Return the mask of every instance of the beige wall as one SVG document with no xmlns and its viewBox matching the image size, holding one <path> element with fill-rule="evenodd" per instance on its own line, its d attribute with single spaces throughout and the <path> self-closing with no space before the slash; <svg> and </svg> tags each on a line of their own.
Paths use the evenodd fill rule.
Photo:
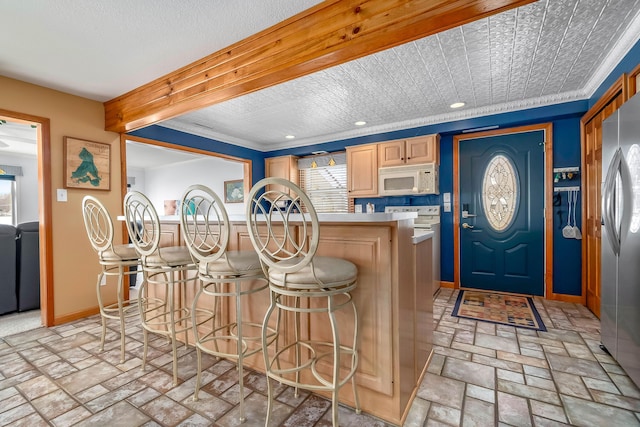
<svg viewBox="0 0 640 427">
<path fill-rule="evenodd" d="M 52 221 L 51 227 L 52 235 L 54 319 L 55 323 L 91 312 L 96 310 L 97 304 L 95 289 L 96 276 L 99 271 L 96 255 L 89 244 L 84 228 L 81 210 L 81 201 L 87 190 L 68 189 L 68 202 L 64 203 L 55 201 L 55 190 L 63 187 L 63 136 L 71 136 L 111 145 L 111 191 L 89 191 L 104 203 L 113 216 L 122 212 L 121 201 L 120 147 L 118 134 L 104 131 L 104 109 L 102 103 L 71 95 L 0 76 L 0 108 L 20 113 L 44 117 L 50 120 L 51 163 Z M 107 291 L 113 295 L 114 285 L 110 282 Z M 118 223 L 116 223 L 116 235 L 120 237 Z"/>
</svg>

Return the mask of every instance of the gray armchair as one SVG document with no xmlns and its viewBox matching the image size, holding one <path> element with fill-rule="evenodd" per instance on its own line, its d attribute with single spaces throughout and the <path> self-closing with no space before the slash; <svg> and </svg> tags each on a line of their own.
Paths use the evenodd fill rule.
<svg viewBox="0 0 640 427">
<path fill-rule="evenodd" d="M 16 244 L 17 228 L 11 225 L 0 224 L 0 315 L 3 314 L 13 312 L 17 310 L 16 277 L 17 257 Z"/>
<path fill-rule="evenodd" d="M 39 223 L 37 221 L 24 223 L 17 225 L 17 256 L 19 261 L 17 271 L 17 283 L 18 311 L 25 311 L 40 308 L 40 268 L 39 245 Z"/>
</svg>

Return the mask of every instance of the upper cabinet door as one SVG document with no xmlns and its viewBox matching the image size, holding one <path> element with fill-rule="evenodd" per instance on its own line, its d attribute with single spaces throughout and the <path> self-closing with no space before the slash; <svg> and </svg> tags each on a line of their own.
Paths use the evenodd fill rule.
<svg viewBox="0 0 640 427">
<path fill-rule="evenodd" d="M 405 164 L 405 140 L 397 140 L 378 144 L 378 159 L 380 167 L 395 166 Z"/>
<path fill-rule="evenodd" d="M 297 157 L 289 155 L 287 156 L 274 157 L 265 159 L 265 177 L 276 177 L 285 179 L 290 181 L 297 185 L 299 182 L 297 163 Z M 266 190 L 277 190 L 284 191 L 286 188 L 279 186 L 274 186 L 270 185 Z"/>
<path fill-rule="evenodd" d="M 395 140 L 378 144 L 379 167 L 397 166 L 405 164 L 413 164 L 434 163 L 439 164 L 439 134 L 433 134 L 402 140 Z"/>
<path fill-rule="evenodd" d="M 378 154 L 377 145 L 364 145 L 346 148 L 347 158 L 348 197 L 374 197 L 378 195 Z"/>
<path fill-rule="evenodd" d="M 439 157 L 439 134 L 433 134 L 405 140 L 406 164 L 433 163 L 439 164 L 440 160 Z"/>
</svg>

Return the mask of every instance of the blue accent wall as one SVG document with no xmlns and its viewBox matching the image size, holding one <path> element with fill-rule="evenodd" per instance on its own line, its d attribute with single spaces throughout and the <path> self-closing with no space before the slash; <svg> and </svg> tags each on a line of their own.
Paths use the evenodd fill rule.
<svg viewBox="0 0 640 427">
<path fill-rule="evenodd" d="M 198 136 L 155 125 L 148 127 L 128 133 L 128 135 L 136 136 L 169 143 L 186 147 L 194 148 L 226 155 L 238 158 L 251 160 L 252 164 L 252 184 L 263 178 L 265 173 L 264 166 L 264 159 L 265 157 L 263 152 Z"/>
<path fill-rule="evenodd" d="M 376 211 L 382 211 L 386 205 L 441 205 L 441 194 L 446 192 L 453 193 L 453 136 L 466 130 L 496 125 L 503 128 L 551 122 L 553 127 L 553 167 L 581 166 L 580 119 L 622 73 L 631 71 L 640 61 L 640 40 L 635 45 L 596 91 L 590 99 L 431 125 L 410 129 L 287 149 L 276 150 L 266 153 L 184 133 L 159 126 L 153 126 L 130 133 L 138 136 L 252 160 L 253 183 L 264 177 L 264 158 L 285 155 L 305 156 L 316 150 L 342 151 L 345 147 L 436 133 L 441 134 L 440 157 L 440 195 L 373 198 L 362 198 L 355 201 L 360 204 L 374 203 Z M 553 207 L 554 223 L 553 237 L 554 257 L 554 292 L 560 294 L 581 295 L 582 284 L 581 273 L 581 241 L 562 237 L 562 230 L 567 220 L 567 192 L 562 194 L 562 204 Z M 453 220 L 453 212 L 441 212 L 441 280 L 452 282 L 454 277 Z M 578 212 L 581 212 L 582 193 L 578 200 Z M 580 227 L 581 218 L 579 214 L 576 218 Z"/>
<path fill-rule="evenodd" d="M 386 205 L 442 205 L 442 194 L 446 192 L 453 193 L 453 136 L 461 134 L 462 130 L 497 125 L 501 128 L 505 128 L 551 122 L 553 126 L 553 167 L 580 166 L 580 119 L 588 109 L 587 100 L 489 116 L 413 129 L 409 132 L 388 133 L 379 140 L 363 142 L 359 139 L 343 141 L 344 146 L 373 142 L 395 139 L 424 134 L 441 133 L 439 181 L 440 194 L 416 197 L 392 197 L 355 199 L 357 204 L 374 203 L 376 211 L 383 211 Z M 573 239 L 564 239 L 561 228 L 554 217 L 553 243 L 554 247 L 554 293 L 581 295 L 581 270 L 582 266 L 581 251 L 581 241 Z M 441 212 L 441 280 L 453 282 L 454 276 L 453 212 Z M 566 222 L 567 206 L 560 207 L 563 211 L 564 226 Z M 313 149 L 329 150 L 320 145 Z M 281 151 L 278 155 L 295 153 Z M 566 192 L 563 196 L 563 202 L 566 202 Z"/>
<path fill-rule="evenodd" d="M 554 167 L 580 166 L 580 117 L 587 111 L 588 105 L 587 101 L 577 101 L 568 103 L 426 126 L 417 128 L 338 141 L 265 153 L 173 130 L 159 126 L 153 126 L 130 133 L 133 135 L 148 138 L 252 160 L 254 183 L 264 177 L 264 158 L 285 155 L 307 155 L 316 150 L 341 151 L 350 146 L 436 133 L 440 133 L 440 195 L 412 196 L 402 196 L 355 199 L 358 204 L 374 203 L 376 211 L 383 211 L 386 205 L 442 205 L 442 193 L 453 193 L 453 135 L 461 134 L 463 130 L 498 125 L 501 129 L 525 125 L 552 122 L 554 138 Z M 581 295 L 581 245 L 579 240 L 569 240 L 562 237 L 561 226 L 555 222 L 558 218 L 554 217 L 554 292 L 573 295 Z M 453 282 L 454 276 L 453 212 L 441 212 L 441 280 Z M 564 210 L 563 217 L 566 222 L 566 205 L 560 208 Z"/>
<path fill-rule="evenodd" d="M 562 228 L 567 225 L 568 205 L 568 192 L 553 193 L 562 203 L 558 206 L 552 206 L 553 224 L 553 288 L 555 293 L 573 295 L 581 295 L 582 291 L 582 240 L 564 238 L 562 234 Z M 553 121 L 553 137 L 554 141 L 553 156 L 554 167 L 581 167 L 580 126 L 580 117 L 572 118 Z M 581 228 L 581 212 L 582 190 L 578 194 L 576 222 Z M 574 186 L 580 186 L 580 176 L 564 182 L 558 182 L 557 186 L 569 185 Z"/>
<path fill-rule="evenodd" d="M 611 86 L 623 73 L 627 73 L 633 70 L 640 62 L 640 39 L 635 44 L 613 70 L 609 75 L 597 89 L 589 100 L 589 107 L 593 106 Z"/>
</svg>

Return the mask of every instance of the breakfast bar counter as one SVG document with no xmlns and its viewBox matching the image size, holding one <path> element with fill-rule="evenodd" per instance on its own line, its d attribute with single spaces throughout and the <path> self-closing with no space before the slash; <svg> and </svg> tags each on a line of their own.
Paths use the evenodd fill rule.
<svg viewBox="0 0 640 427">
<path fill-rule="evenodd" d="M 320 225 L 320 240 L 317 255 L 339 257 L 353 262 L 358 268 L 358 286 L 352 293 L 359 314 L 359 362 L 356 377 L 362 410 L 396 425 L 402 424 L 431 355 L 433 328 L 431 255 L 432 251 L 430 235 L 413 238 L 413 219 L 416 213 L 374 213 L 370 214 L 319 214 Z M 250 322 L 261 323 L 269 303 L 268 291 L 252 295 L 243 301 L 243 316 Z M 228 250 L 253 250 L 244 218 L 232 216 L 230 220 L 232 228 Z M 301 323 L 302 333 L 312 339 L 329 340 L 331 333 L 326 322 L 306 322 L 304 318 Z M 264 372 L 263 356 L 259 353 L 244 360 L 245 365 L 260 372 Z M 350 382 L 340 390 L 340 402 L 355 407 Z M 338 324 L 348 338 L 353 328 L 353 320 L 338 314 Z M 162 219 L 162 229 L 179 233 L 179 221 L 175 217 Z M 234 317 L 234 306 L 224 303 L 220 309 L 222 316 Z M 189 289 L 183 302 L 187 306 L 192 302 L 195 291 L 195 285 Z M 284 318 L 286 334 L 293 334 L 293 319 Z M 303 233 L 303 228 L 297 226 L 294 220 L 289 223 L 293 233 Z M 167 240 L 183 241 L 178 235 Z M 213 304 L 204 299 L 201 304 Z"/>
</svg>

